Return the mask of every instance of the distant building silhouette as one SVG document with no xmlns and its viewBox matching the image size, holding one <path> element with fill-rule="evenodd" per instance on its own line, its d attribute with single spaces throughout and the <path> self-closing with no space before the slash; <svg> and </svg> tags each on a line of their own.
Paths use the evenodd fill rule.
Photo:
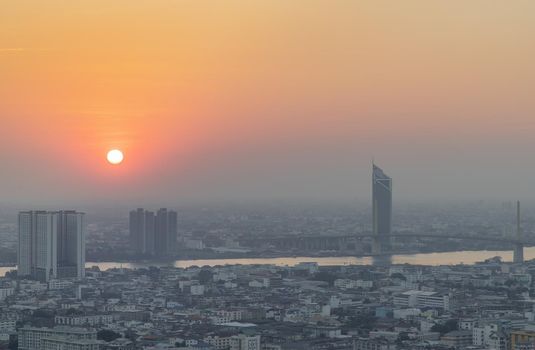
<svg viewBox="0 0 535 350">
<path fill-rule="evenodd" d="M 46 282 L 52 279 L 71 278 L 83 278 L 85 274 L 85 239 L 84 214 L 76 211 L 59 211 L 55 212 L 41 211 L 25 211 L 18 214 L 18 238 L 19 242 L 18 253 L 18 275 Z"/>
<path fill-rule="evenodd" d="M 138 209 L 130 212 L 129 226 L 131 246 L 136 253 L 141 254 L 154 254 L 155 247 L 154 244 L 155 240 L 154 235 L 154 212 L 144 210 L 143 208 L 138 208 Z"/>
<path fill-rule="evenodd" d="M 142 208 L 130 212 L 130 239 L 132 247 L 137 254 L 154 255 L 169 254 L 175 252 L 176 248 L 177 234 L 177 212 L 162 208 L 155 214 Z"/>
<path fill-rule="evenodd" d="M 156 217 L 155 224 L 155 248 L 157 252 L 162 253 L 169 253 L 174 252 L 176 248 L 177 232 L 177 213 L 173 211 L 169 211 L 165 208 L 163 208 L 158 210 Z"/>
<path fill-rule="evenodd" d="M 379 253 L 383 249 L 388 249 L 390 245 L 390 239 L 392 220 L 392 179 L 384 173 L 382 169 L 373 164 L 373 179 L 372 192 L 373 214 L 373 233 L 379 236 L 377 241 L 379 245 L 376 249 Z"/>
</svg>

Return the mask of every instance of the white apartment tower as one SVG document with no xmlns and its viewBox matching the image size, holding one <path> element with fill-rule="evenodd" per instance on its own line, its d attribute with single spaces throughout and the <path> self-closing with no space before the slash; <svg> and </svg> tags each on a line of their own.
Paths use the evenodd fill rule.
<svg viewBox="0 0 535 350">
<path fill-rule="evenodd" d="M 76 211 L 59 211 L 55 212 L 41 211 L 27 211 L 19 213 L 18 224 L 19 229 L 18 266 L 18 275 L 46 282 L 52 279 L 71 278 L 83 278 L 85 270 L 85 239 L 84 214 Z"/>
</svg>

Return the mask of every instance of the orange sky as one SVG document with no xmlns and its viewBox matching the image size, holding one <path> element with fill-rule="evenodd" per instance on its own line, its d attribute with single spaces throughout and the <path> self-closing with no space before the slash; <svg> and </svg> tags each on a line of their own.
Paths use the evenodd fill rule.
<svg viewBox="0 0 535 350">
<path fill-rule="evenodd" d="M 373 155 L 397 180 L 400 195 L 451 195 L 457 192 L 439 188 L 458 188 L 458 194 L 477 197 L 493 189 L 495 196 L 525 194 L 521 188 L 509 185 L 512 178 L 535 176 L 533 157 L 535 126 L 535 67 L 535 1 L 380 1 L 305 0 L 283 1 L 208 1 L 141 0 L 119 1 L 19 0 L 4 3 L 0 12 L 0 155 L 3 167 L 0 177 L 0 190 L 9 200 L 43 198 L 77 200 L 110 198 L 166 200 L 183 197 L 346 196 L 367 198 L 369 190 L 369 161 Z M 117 147 L 126 151 L 124 165 L 111 168 L 105 161 L 106 150 Z M 414 177 L 425 173 L 424 191 Z"/>
</svg>

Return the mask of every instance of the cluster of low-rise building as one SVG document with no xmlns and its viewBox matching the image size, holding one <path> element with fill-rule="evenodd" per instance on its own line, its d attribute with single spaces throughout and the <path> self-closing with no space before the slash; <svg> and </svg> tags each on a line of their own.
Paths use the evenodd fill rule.
<svg viewBox="0 0 535 350">
<path fill-rule="evenodd" d="M 13 273 L 0 280 L 0 349 L 49 350 L 160 349 L 205 350 L 318 350 L 328 349 L 351 350 L 436 349 L 508 350 L 535 350 L 535 301 L 532 278 L 535 273 L 535 263 L 511 264 L 496 258 L 475 265 L 433 266 L 396 265 L 388 266 L 319 266 L 315 263 L 302 263 L 295 266 L 243 265 L 180 268 L 170 267 L 151 267 L 135 269 L 111 269 L 103 272 L 97 268 L 86 269 L 83 279 L 36 281 L 17 278 Z"/>
</svg>

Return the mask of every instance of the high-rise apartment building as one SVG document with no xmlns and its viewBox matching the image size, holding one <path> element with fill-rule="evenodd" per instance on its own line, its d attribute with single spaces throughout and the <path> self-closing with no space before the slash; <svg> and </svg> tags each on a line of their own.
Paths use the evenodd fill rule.
<svg viewBox="0 0 535 350">
<path fill-rule="evenodd" d="M 147 211 L 139 207 L 138 209 L 130 212 L 129 225 L 131 246 L 137 254 L 147 254 L 151 255 L 154 254 L 154 213 L 150 211 Z"/>
<path fill-rule="evenodd" d="M 83 221 L 84 214 L 74 211 L 59 211 L 55 212 L 41 211 L 27 211 L 19 213 L 18 222 L 18 236 L 19 240 L 18 255 L 18 275 L 47 282 L 51 279 L 68 278 L 83 278 L 85 270 L 85 229 Z"/>
<path fill-rule="evenodd" d="M 174 252 L 176 248 L 177 232 L 177 213 L 173 211 L 170 211 L 164 208 L 158 210 L 156 217 L 155 224 L 155 246 L 157 252 L 167 253 Z"/>
<path fill-rule="evenodd" d="M 392 222 L 392 179 L 384 173 L 382 169 L 373 164 L 372 185 L 373 220 L 373 233 L 378 236 L 383 249 L 389 247 Z"/>
<path fill-rule="evenodd" d="M 176 250 L 177 230 L 177 212 L 162 208 L 156 213 L 139 208 L 130 212 L 130 238 L 132 247 L 136 253 L 142 254 L 153 255 L 170 254 Z"/>
</svg>

